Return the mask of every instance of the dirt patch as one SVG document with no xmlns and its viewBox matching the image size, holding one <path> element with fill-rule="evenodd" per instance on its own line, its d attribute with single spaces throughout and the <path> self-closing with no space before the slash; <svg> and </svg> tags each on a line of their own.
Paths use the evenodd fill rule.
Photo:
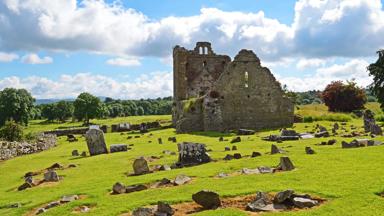
<svg viewBox="0 0 384 216">
<path fill-rule="evenodd" d="M 46 208 L 46 211 L 49 211 L 50 208 L 52 208 L 63 205 L 73 201 L 65 202 L 62 201 L 63 198 L 59 200 L 55 200 L 48 203 L 43 204 L 35 208 L 34 208 L 25 214 L 23 215 L 26 216 L 33 216 L 38 215 L 39 210 L 45 208 Z M 76 200 L 82 200 L 87 198 L 87 195 L 78 195 Z M 47 208 L 46 207 L 52 203 L 55 203 L 53 202 L 58 202 L 58 205 L 57 205 Z"/>
</svg>

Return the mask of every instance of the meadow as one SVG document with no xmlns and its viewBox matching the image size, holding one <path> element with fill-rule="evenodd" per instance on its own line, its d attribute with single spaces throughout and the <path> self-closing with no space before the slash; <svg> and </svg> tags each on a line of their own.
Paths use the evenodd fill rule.
<svg viewBox="0 0 384 216">
<path fill-rule="evenodd" d="M 127 139 L 128 136 L 141 135 L 128 133 L 105 133 L 107 145 L 124 143 L 134 145 L 132 151 L 88 157 L 71 157 L 72 150 L 87 151 L 85 138 L 78 136 L 79 141 L 70 143 L 63 137 L 58 138 L 58 146 L 53 149 L 0 162 L 0 215 L 29 215 L 33 209 L 70 194 L 85 195 L 82 199 L 50 209 L 42 215 L 76 215 L 81 213 L 73 211 L 76 207 L 84 205 L 91 206 L 91 210 L 84 215 L 122 215 L 142 206 L 152 205 L 161 200 L 173 204 L 192 201 L 191 195 L 203 189 L 215 190 L 222 197 L 229 197 L 254 194 L 258 191 L 277 192 L 288 189 L 292 189 L 299 193 L 307 193 L 327 200 L 323 205 L 307 210 L 291 211 L 275 213 L 263 213 L 262 215 L 300 216 L 309 215 L 371 216 L 384 215 L 384 198 L 376 194 L 384 191 L 384 170 L 381 166 L 384 162 L 384 146 L 379 146 L 351 149 L 341 149 L 341 140 L 350 141 L 354 138 L 343 138 L 339 136 L 327 138 L 319 138 L 284 142 L 277 145 L 287 151 L 284 155 L 289 156 L 296 167 L 295 171 L 258 175 L 238 175 L 225 178 L 215 178 L 220 172 L 232 173 L 245 168 L 255 168 L 261 166 L 276 166 L 283 154 L 269 155 L 271 144 L 276 144 L 275 142 L 262 141 L 262 137 L 272 134 L 278 134 L 278 130 L 258 132 L 254 135 L 242 136 L 242 142 L 234 144 L 239 149 L 230 153 L 240 152 L 244 158 L 237 160 L 226 161 L 222 160 L 228 152 L 223 151 L 226 146 L 233 146 L 228 142 L 237 135 L 206 132 L 183 134 L 176 134 L 173 128 L 154 130 L 135 139 Z M 163 155 L 163 150 L 177 151 L 176 144 L 166 140 L 171 136 L 175 136 L 178 142 L 188 141 L 206 144 L 212 158 L 217 161 L 193 167 L 164 171 L 138 176 L 127 176 L 126 173 L 133 173 L 132 164 L 134 159 L 141 156 L 161 156 L 160 159 L 149 162 L 150 166 L 166 164 L 170 165 L 177 161 L 177 155 Z M 349 131 L 352 124 L 362 131 L 363 120 L 350 114 L 328 113 L 324 105 L 308 105 L 299 107 L 296 111 L 300 115 L 318 117 L 318 120 L 326 119 L 327 121 L 316 121 L 312 123 L 296 123 L 293 128 L 298 132 L 310 131 L 317 123 L 330 129 L 335 121 L 348 117 L 348 121 L 345 126 Z M 18 192 L 16 188 L 24 182 L 23 177 L 26 172 L 42 170 L 54 163 L 59 163 L 63 165 L 76 164 L 75 168 L 56 171 L 64 178 L 59 183 L 43 185 Z M 166 178 L 172 179 L 179 174 L 185 174 L 194 178 L 191 183 L 176 187 L 151 189 L 128 194 L 110 195 L 113 184 L 120 181 L 126 185 L 152 182 Z M 135 123 L 158 120 L 168 125 L 172 116 L 141 116 L 91 121 L 96 124 L 110 124 L 122 122 Z M 47 123 L 40 121 L 32 121 L 26 132 L 34 132 L 80 126 L 80 123 Z M 200 212 L 194 215 L 247 215 L 249 213 L 235 209 L 218 209 Z M 337 143 L 331 146 L 320 146 L 315 144 L 335 138 Z M 377 103 L 366 105 L 378 114 L 382 114 Z M 313 155 L 307 155 L 304 150 L 308 145 L 317 152 Z M 4 207 L 15 202 L 23 203 L 20 208 L 6 208 Z M 254 158 L 247 157 L 255 151 L 261 152 L 263 156 Z M 162 138 L 163 144 L 158 144 L 157 138 Z M 374 140 L 384 141 L 381 135 Z M 226 141 L 218 142 L 221 135 Z"/>
</svg>

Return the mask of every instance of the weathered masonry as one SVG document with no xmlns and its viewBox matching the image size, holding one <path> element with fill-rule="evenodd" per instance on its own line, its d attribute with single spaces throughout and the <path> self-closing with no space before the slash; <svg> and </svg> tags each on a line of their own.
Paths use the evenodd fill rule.
<svg viewBox="0 0 384 216">
<path fill-rule="evenodd" d="M 261 66 L 259 58 L 250 50 L 241 50 L 232 62 L 228 55 L 218 55 L 214 53 L 209 42 L 198 42 L 193 50 L 188 50 L 180 46 L 176 46 L 173 51 L 174 81 L 174 99 L 173 122 L 176 127 L 177 132 L 206 131 L 225 131 L 242 128 L 259 130 L 266 128 L 276 128 L 293 126 L 294 106 L 290 99 L 284 96 L 280 83 L 278 83 L 268 68 Z"/>
</svg>

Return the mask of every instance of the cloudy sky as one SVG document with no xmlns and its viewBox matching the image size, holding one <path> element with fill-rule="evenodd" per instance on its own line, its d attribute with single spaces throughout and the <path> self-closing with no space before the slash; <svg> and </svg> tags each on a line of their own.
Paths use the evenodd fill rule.
<svg viewBox="0 0 384 216">
<path fill-rule="evenodd" d="M 303 91 L 314 89 L 322 89 L 333 80 L 356 80 L 360 86 L 367 86 L 371 80 L 366 71 L 367 65 L 376 60 L 376 51 L 384 47 L 384 19 L 383 0 L 195 0 L 31 0 L 0 0 L 0 90 L 7 87 L 26 88 L 37 98 L 72 98 L 85 91 L 100 96 L 107 96 L 117 98 L 154 98 L 172 95 L 172 47 L 178 44 L 187 48 L 192 49 L 197 41 L 211 41 L 216 53 L 227 54 L 233 58 L 239 50 L 245 48 L 254 50 L 261 60 L 263 65 L 270 68 L 278 80 L 292 90 Z"/>
</svg>

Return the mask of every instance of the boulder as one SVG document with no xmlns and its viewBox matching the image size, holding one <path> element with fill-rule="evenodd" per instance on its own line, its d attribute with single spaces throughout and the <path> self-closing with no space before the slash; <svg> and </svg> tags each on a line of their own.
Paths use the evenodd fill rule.
<svg viewBox="0 0 384 216">
<path fill-rule="evenodd" d="M 114 184 L 112 190 L 114 194 L 121 194 L 126 193 L 126 189 L 125 185 L 121 184 L 123 183 L 118 182 Z"/>
<path fill-rule="evenodd" d="M 146 174 L 150 172 L 148 165 L 147 160 L 142 157 L 137 159 L 136 159 L 133 164 L 133 168 L 134 172 L 135 175 L 139 175 Z"/>
<path fill-rule="evenodd" d="M 79 156 L 79 154 L 78 150 L 73 150 L 72 152 L 72 156 Z"/>
<path fill-rule="evenodd" d="M 241 142 L 241 138 L 240 137 L 236 137 L 234 138 L 229 142 L 232 143 L 236 143 Z"/>
<path fill-rule="evenodd" d="M 305 147 L 305 150 L 306 154 L 315 154 L 315 151 L 310 147 Z"/>
<path fill-rule="evenodd" d="M 175 212 L 169 204 L 162 202 L 159 201 L 157 205 L 157 210 L 155 214 L 157 216 L 172 216 Z"/>
<path fill-rule="evenodd" d="M 253 130 L 243 129 L 239 129 L 237 135 L 251 135 L 255 134 L 255 131 Z"/>
<path fill-rule="evenodd" d="M 261 156 L 262 154 L 259 152 L 252 152 L 251 158 L 252 156 L 252 158 Z"/>
<path fill-rule="evenodd" d="M 155 214 L 155 210 L 152 208 L 145 208 L 141 207 L 136 209 L 132 212 L 132 216 L 153 216 Z"/>
<path fill-rule="evenodd" d="M 44 173 L 44 181 L 49 182 L 55 182 L 59 181 L 59 177 L 56 171 L 50 170 L 48 172 Z"/>
<path fill-rule="evenodd" d="M 290 157 L 280 157 L 280 164 L 278 165 L 278 169 L 282 170 L 283 171 L 290 171 L 296 168 L 294 166 L 293 164 L 289 158 Z"/>
<path fill-rule="evenodd" d="M 91 156 L 108 153 L 104 137 L 104 134 L 102 130 L 95 128 L 91 128 L 93 129 L 88 130 L 85 135 L 89 152 Z"/>
<path fill-rule="evenodd" d="M 281 204 L 287 201 L 288 199 L 289 201 L 294 193 L 294 191 L 292 190 L 286 190 L 281 192 L 280 192 L 276 194 L 273 200 L 273 203 L 277 204 Z"/>
<path fill-rule="evenodd" d="M 310 208 L 318 205 L 319 204 L 318 201 L 306 198 L 296 197 L 295 196 L 292 200 L 294 205 L 299 208 Z"/>
<path fill-rule="evenodd" d="M 177 186 L 185 184 L 192 180 L 191 178 L 185 175 L 181 174 L 179 176 L 178 174 L 173 182 L 174 184 L 175 185 Z"/>
<path fill-rule="evenodd" d="M 235 158 L 233 159 L 241 159 L 242 157 L 240 153 L 235 153 L 233 157 Z"/>
<path fill-rule="evenodd" d="M 202 190 L 192 195 L 192 199 L 198 204 L 200 205 L 205 209 L 215 209 L 221 206 L 221 202 L 218 194 L 212 191 L 204 190 Z"/>
<path fill-rule="evenodd" d="M 177 161 L 185 166 L 196 165 L 210 162 L 212 160 L 211 159 L 205 147 L 205 144 L 187 142 L 183 142 L 178 144 L 179 160 L 180 161 Z"/>
<path fill-rule="evenodd" d="M 111 153 L 120 152 L 124 152 L 128 151 L 128 145 L 124 144 L 114 144 L 110 146 L 110 151 Z"/>
<path fill-rule="evenodd" d="M 148 188 L 147 186 L 142 184 L 137 184 L 139 185 L 135 185 L 127 186 L 126 189 L 126 193 L 130 193 L 144 190 L 147 190 Z"/>
<path fill-rule="evenodd" d="M 233 145 L 235 146 L 232 146 L 232 151 L 234 151 L 238 150 L 237 146 Z"/>
</svg>

